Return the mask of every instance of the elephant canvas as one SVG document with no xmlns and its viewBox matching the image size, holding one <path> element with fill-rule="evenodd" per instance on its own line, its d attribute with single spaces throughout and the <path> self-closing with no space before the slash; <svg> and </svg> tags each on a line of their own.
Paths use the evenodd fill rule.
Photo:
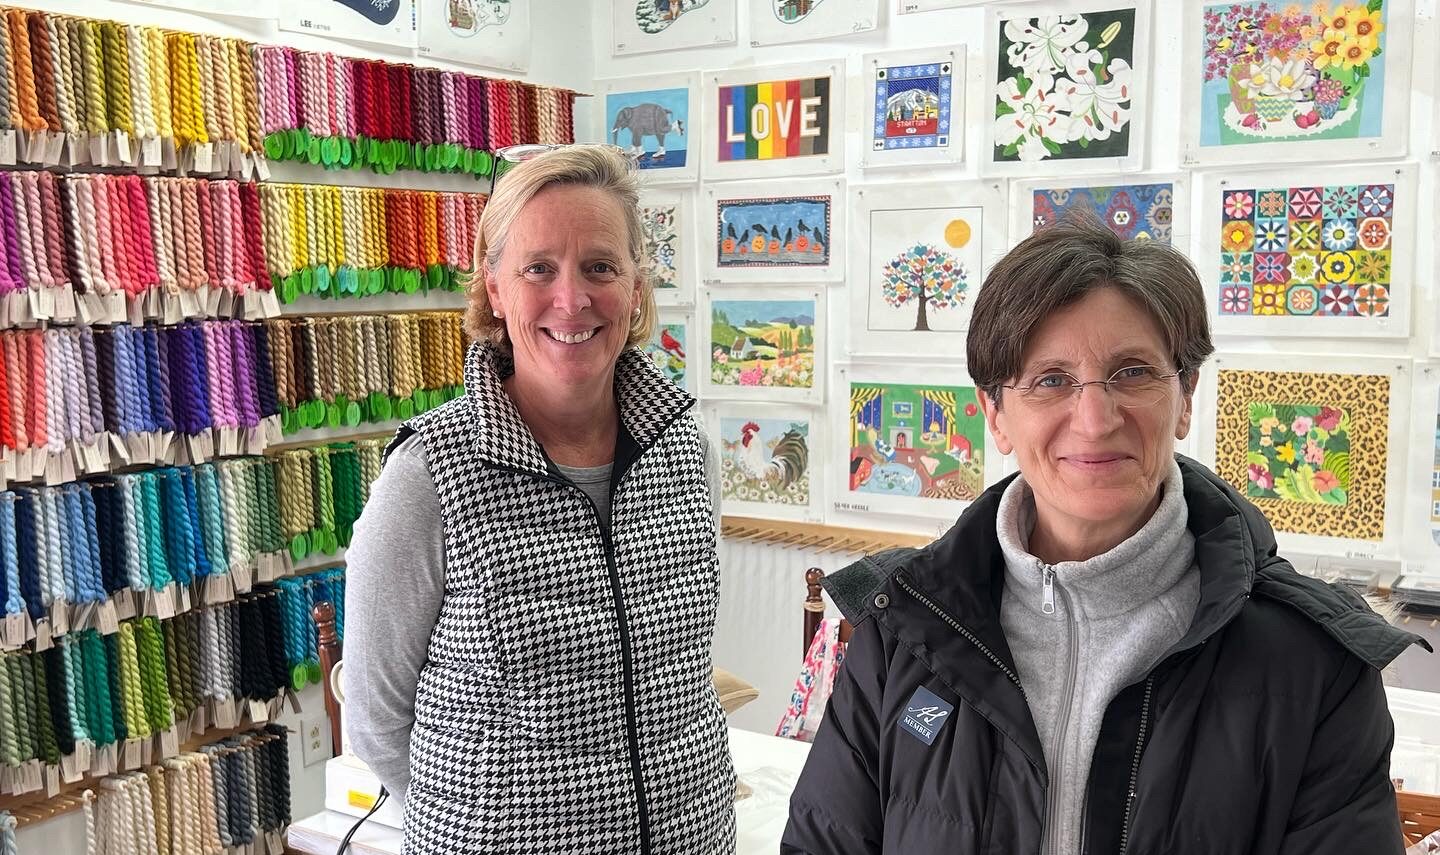
<svg viewBox="0 0 1440 855">
<path fill-rule="evenodd" d="M 688 84 L 685 74 L 668 77 L 611 81 L 605 92 L 604 126 L 600 128 L 601 141 L 621 148 L 632 155 L 640 169 L 647 173 L 647 184 L 680 180 L 691 180 L 695 177 L 698 158 L 692 145 L 696 132 L 692 119 L 691 99 L 694 87 Z"/>
</svg>

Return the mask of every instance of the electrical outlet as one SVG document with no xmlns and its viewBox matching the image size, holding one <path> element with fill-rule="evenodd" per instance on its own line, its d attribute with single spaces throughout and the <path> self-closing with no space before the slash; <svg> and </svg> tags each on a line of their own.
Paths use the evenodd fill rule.
<svg viewBox="0 0 1440 855">
<path fill-rule="evenodd" d="M 302 719 L 301 724 L 303 763 L 307 767 L 323 762 L 330 759 L 331 753 L 326 724 L 323 718 Z"/>
</svg>

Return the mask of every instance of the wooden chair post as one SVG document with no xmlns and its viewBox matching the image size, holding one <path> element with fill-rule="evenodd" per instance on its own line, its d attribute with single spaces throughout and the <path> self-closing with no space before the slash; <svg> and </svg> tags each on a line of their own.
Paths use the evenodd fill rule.
<svg viewBox="0 0 1440 855">
<path fill-rule="evenodd" d="M 333 756 L 341 756 L 342 750 L 341 709 L 332 687 L 331 676 L 335 665 L 341 658 L 342 652 L 341 645 L 335 630 L 335 610 L 331 602 L 322 600 L 312 607 L 312 615 L 317 626 L 319 657 L 326 713 L 331 726 Z"/>
<path fill-rule="evenodd" d="M 825 605 L 820 584 L 825 575 L 822 569 L 813 567 L 806 570 L 805 575 L 807 593 L 804 602 L 804 635 L 801 656 L 804 657 L 824 617 Z"/>
</svg>

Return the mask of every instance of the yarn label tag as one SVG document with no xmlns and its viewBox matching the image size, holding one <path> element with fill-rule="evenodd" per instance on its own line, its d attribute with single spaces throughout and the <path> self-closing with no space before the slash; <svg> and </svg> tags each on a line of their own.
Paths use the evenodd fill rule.
<svg viewBox="0 0 1440 855">
<path fill-rule="evenodd" d="M 41 761 L 33 759 L 25 762 L 20 768 L 25 793 L 41 789 L 43 785 L 43 774 Z"/>
<path fill-rule="evenodd" d="M 250 591 L 253 585 L 252 578 L 252 568 L 247 564 L 243 563 L 232 567 L 232 574 L 235 588 L 238 593 L 246 593 Z"/>
<path fill-rule="evenodd" d="M 23 645 L 26 641 L 25 612 L 6 615 L 4 626 L 5 646 L 17 648 Z"/>
<path fill-rule="evenodd" d="M 120 466 L 129 465 L 132 461 L 128 446 L 124 440 L 118 435 L 111 433 L 109 437 L 112 450 L 120 462 Z"/>
<path fill-rule="evenodd" d="M 179 161 L 173 138 L 165 138 L 162 142 L 162 168 L 166 170 L 174 170 L 178 169 Z"/>
<path fill-rule="evenodd" d="M 168 758 L 176 756 L 179 752 L 179 734 L 174 726 L 162 732 L 160 736 L 160 753 L 162 758 Z"/>
<path fill-rule="evenodd" d="M 143 166 L 158 167 L 162 166 L 162 149 L 160 137 L 145 137 L 141 143 L 141 161 Z"/>
<path fill-rule="evenodd" d="M 175 614 L 175 601 L 173 587 L 173 582 L 159 591 L 153 591 L 148 594 L 149 611 L 162 620 L 173 618 Z"/>
<path fill-rule="evenodd" d="M 265 837 L 267 849 L 267 855 L 283 855 L 285 849 L 283 841 L 280 834 L 276 832 L 266 832 Z"/>
<path fill-rule="evenodd" d="M 34 648 L 36 652 L 47 650 L 53 647 L 53 638 L 49 622 L 43 620 L 35 625 L 35 631 Z"/>
<path fill-rule="evenodd" d="M 143 764 L 142 741 L 138 739 L 126 739 L 123 745 L 120 761 L 122 770 L 130 770 L 139 768 Z"/>
<path fill-rule="evenodd" d="M 196 734 L 206 732 L 208 725 L 206 708 L 203 704 L 196 707 L 189 719 L 189 727 L 191 732 Z"/>
<path fill-rule="evenodd" d="M 55 290 L 54 301 L 54 319 L 61 321 L 73 321 L 77 314 L 76 298 L 74 293 L 73 286 L 68 282 L 60 284 Z"/>
<path fill-rule="evenodd" d="M 43 162 L 46 146 L 45 131 L 36 131 L 28 134 L 25 140 L 25 161 L 33 164 Z"/>
<path fill-rule="evenodd" d="M 237 711 L 233 699 L 217 699 L 214 703 L 214 723 L 217 728 L 228 729 L 236 727 L 237 723 Z"/>
<path fill-rule="evenodd" d="M 83 742 L 77 742 L 75 754 L 61 755 L 60 769 L 62 780 L 67 783 L 74 783 L 83 777 L 84 773 L 78 761 Z"/>
<path fill-rule="evenodd" d="M 132 593 L 128 590 L 122 590 L 115 593 L 113 600 L 113 606 L 115 614 L 118 620 L 126 620 L 134 618 L 136 614 L 135 602 Z"/>
<path fill-rule="evenodd" d="M 227 288 L 220 288 L 212 292 L 212 298 L 217 300 L 215 311 L 211 313 L 217 317 L 227 318 L 236 317 L 236 313 L 234 305 L 234 293 Z M 218 293 L 218 298 L 214 297 Z"/>
<path fill-rule="evenodd" d="M 254 163 L 256 174 L 259 180 L 264 181 L 270 179 L 271 173 L 268 164 L 268 160 L 258 153 L 254 155 Z"/>
<path fill-rule="evenodd" d="M 45 165 L 59 165 L 62 159 L 66 138 L 64 132 L 51 132 L 46 134 L 46 146 L 44 160 Z"/>
<path fill-rule="evenodd" d="M 178 324 L 183 318 L 183 307 L 179 301 L 175 296 L 168 294 L 162 295 L 163 311 L 163 323 L 167 325 Z"/>
<path fill-rule="evenodd" d="M 115 604 L 112 600 L 106 600 L 99 604 L 96 614 L 96 625 L 102 635 L 113 635 L 119 631 L 118 620 Z"/>
<path fill-rule="evenodd" d="M 59 766 L 47 764 L 44 768 L 45 788 L 48 798 L 53 798 L 58 795 L 60 782 Z"/>
<path fill-rule="evenodd" d="M 66 159 L 68 165 L 73 166 L 83 165 L 89 163 L 89 156 L 86 150 L 85 137 L 82 133 L 71 133 L 66 135 L 66 142 L 67 146 Z"/>
<path fill-rule="evenodd" d="M 17 161 L 17 146 L 15 130 L 11 129 L 0 132 L 0 165 L 13 166 Z"/>
<path fill-rule="evenodd" d="M 116 130 L 113 137 L 117 159 L 123 164 L 131 164 L 134 159 L 129 136 L 124 130 Z"/>
<path fill-rule="evenodd" d="M 213 151 L 211 143 L 197 143 L 192 146 L 192 161 L 193 171 L 207 174 L 213 171 Z"/>
<path fill-rule="evenodd" d="M 109 146 L 106 138 L 102 136 L 92 136 L 90 139 L 90 161 L 93 165 L 100 166 L 106 166 L 111 165 L 109 154 Z"/>
<path fill-rule="evenodd" d="M 247 703 L 247 710 L 250 720 L 256 724 L 261 724 L 269 720 L 269 708 L 265 702 L 257 700 L 249 700 Z"/>
<path fill-rule="evenodd" d="M 278 317 L 281 313 L 281 308 L 279 304 L 278 299 L 273 289 L 260 291 L 261 314 L 266 318 L 271 318 Z"/>
<path fill-rule="evenodd" d="M 185 317 L 190 318 L 196 317 L 200 315 L 200 307 L 196 296 L 196 292 L 186 289 L 181 289 L 179 295 L 180 310 Z"/>
<path fill-rule="evenodd" d="M 56 599 L 52 604 L 50 614 L 50 621 L 53 634 L 57 636 L 66 634 L 70 631 L 69 606 L 64 600 Z"/>
<path fill-rule="evenodd" d="M 145 318 L 144 302 L 142 298 L 135 297 L 122 300 L 126 310 L 126 314 L 124 320 L 127 320 L 131 326 L 142 326 Z"/>
<path fill-rule="evenodd" d="M 182 614 L 190 611 L 193 607 L 190 589 L 188 585 L 180 584 L 176 586 L 177 600 L 177 614 Z"/>
<path fill-rule="evenodd" d="M 109 315 L 112 323 L 123 323 L 127 317 L 127 305 L 123 292 L 117 291 L 113 291 L 104 297 L 107 302 L 109 307 Z"/>
</svg>

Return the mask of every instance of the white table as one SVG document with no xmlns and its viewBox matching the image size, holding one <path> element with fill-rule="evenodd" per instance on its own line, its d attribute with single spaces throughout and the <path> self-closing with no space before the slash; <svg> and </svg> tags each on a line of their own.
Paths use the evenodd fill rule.
<svg viewBox="0 0 1440 855">
<path fill-rule="evenodd" d="M 777 852 L 788 814 L 789 797 L 807 757 L 810 746 L 806 743 L 730 728 L 729 740 L 736 773 L 753 791 L 751 796 L 736 803 L 737 831 L 737 855 L 772 855 Z M 332 855 L 343 836 L 358 818 L 332 809 L 292 823 L 287 844 L 290 851 L 302 855 Z M 398 829 L 368 821 L 352 838 L 351 852 L 361 855 L 399 855 L 403 835 Z"/>
</svg>

